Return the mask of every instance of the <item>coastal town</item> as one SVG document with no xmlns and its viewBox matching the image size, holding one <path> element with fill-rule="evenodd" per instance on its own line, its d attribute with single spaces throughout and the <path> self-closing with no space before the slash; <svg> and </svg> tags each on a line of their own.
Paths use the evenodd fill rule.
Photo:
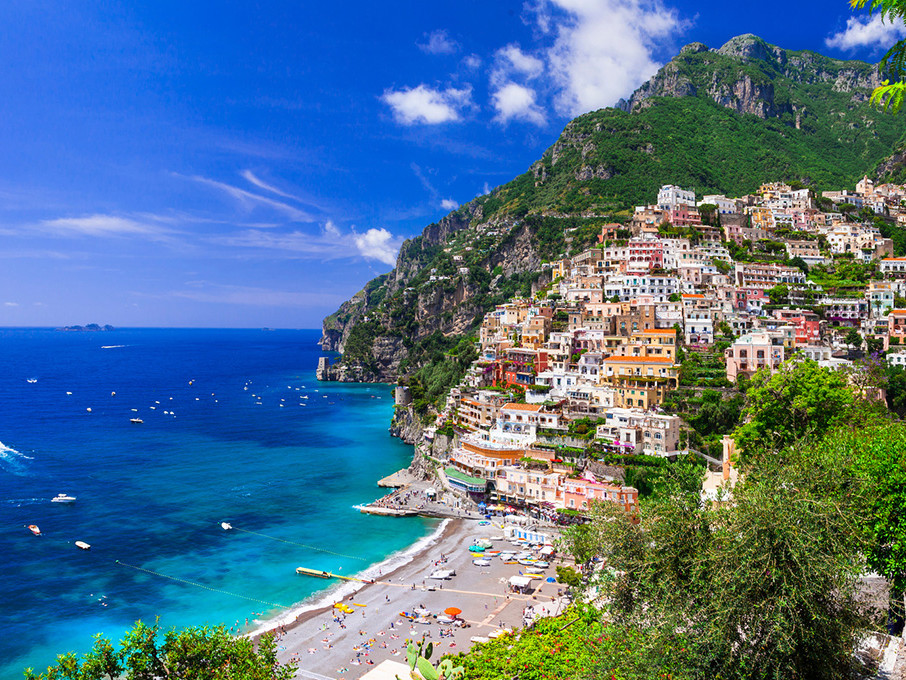
<svg viewBox="0 0 906 680">
<path fill-rule="evenodd" d="M 594 501 L 610 501 L 634 512 L 640 491 L 626 479 L 620 462 L 666 459 L 693 452 L 711 467 L 703 495 L 734 479 L 732 440 L 725 431 L 704 439 L 690 424 L 688 411 L 703 400 L 731 400 L 757 371 L 775 371 L 783 362 L 809 359 L 834 371 L 858 372 L 866 356 L 879 355 L 891 366 L 906 365 L 906 302 L 906 251 L 893 238 L 906 223 L 906 186 L 874 183 L 865 176 L 853 189 L 816 193 L 806 187 L 776 182 L 763 184 L 754 194 L 735 198 L 718 195 L 697 196 L 692 189 L 662 185 L 654 204 L 637 206 L 628 222 L 602 224 L 597 244 L 573 256 L 542 264 L 549 281 L 530 296 L 501 304 L 485 316 L 478 333 L 479 354 L 458 386 L 451 390 L 434 424 L 425 430 L 421 450 L 432 457 L 441 484 L 485 507 L 526 511 L 533 516 L 559 522 L 579 521 Z M 412 401 L 407 387 L 398 387 L 397 404 L 404 407 Z M 445 448 L 432 445 L 440 436 L 452 443 Z"/>
</svg>

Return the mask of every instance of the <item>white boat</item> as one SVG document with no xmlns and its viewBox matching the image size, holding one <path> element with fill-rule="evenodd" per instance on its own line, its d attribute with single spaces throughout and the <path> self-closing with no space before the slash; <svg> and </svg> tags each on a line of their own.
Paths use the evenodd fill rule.
<svg viewBox="0 0 906 680">
<path fill-rule="evenodd" d="M 488 559 L 473 559 L 472 562 L 473 565 L 481 567 L 487 567 L 491 566 L 491 561 Z"/>
<path fill-rule="evenodd" d="M 91 546 L 87 543 L 83 541 L 75 541 L 75 546 L 83 550 L 89 550 Z"/>
<path fill-rule="evenodd" d="M 137 418 L 132 418 L 130 419 L 130 423 L 137 424 L 143 424 L 143 420 L 141 418 L 135 417 Z"/>
<path fill-rule="evenodd" d="M 26 381 L 30 384 L 32 384 L 37 383 L 37 379 L 35 378 L 30 378 Z"/>
<path fill-rule="evenodd" d="M 231 524 L 222 521 L 221 526 L 224 530 L 231 530 L 232 528 Z"/>
<path fill-rule="evenodd" d="M 448 580 L 455 574 L 455 570 L 436 570 L 430 574 L 428 578 L 432 579 L 441 580 Z"/>
<path fill-rule="evenodd" d="M 64 493 L 58 493 L 55 497 L 51 499 L 51 502 L 60 503 L 72 503 L 76 501 L 76 497 L 68 495 Z"/>
</svg>

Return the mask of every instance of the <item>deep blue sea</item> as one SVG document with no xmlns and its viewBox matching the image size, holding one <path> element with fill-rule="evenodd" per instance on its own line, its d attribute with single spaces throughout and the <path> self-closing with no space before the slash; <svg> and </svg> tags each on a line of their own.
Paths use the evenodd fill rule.
<svg viewBox="0 0 906 680">
<path fill-rule="evenodd" d="M 19 678 L 25 665 L 43 669 L 59 652 L 88 650 L 93 634 L 102 632 L 116 640 L 138 618 L 173 626 L 222 623 L 247 630 L 281 610 L 313 599 L 325 582 L 295 575 L 294 567 L 305 566 L 352 574 L 407 547 L 436 528 L 435 521 L 364 516 L 352 506 L 381 496 L 376 480 L 410 463 L 412 449 L 387 434 L 393 403 L 390 386 L 317 383 L 314 374 L 320 352 L 317 331 L 132 329 L 98 332 L 0 328 L 0 679 Z M 61 491 L 77 497 L 73 505 L 50 502 Z M 76 539 L 90 543 L 90 552 L 75 548 Z M 35 537 L 25 526 L 38 524 L 43 534 Z M 219 523 L 231 522 L 238 530 L 224 532 Z"/>
</svg>

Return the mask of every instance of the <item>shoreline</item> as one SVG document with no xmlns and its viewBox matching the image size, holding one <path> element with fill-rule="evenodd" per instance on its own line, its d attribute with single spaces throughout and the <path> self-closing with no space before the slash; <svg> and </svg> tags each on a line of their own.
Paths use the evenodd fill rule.
<svg viewBox="0 0 906 680">
<path fill-rule="evenodd" d="M 524 566 L 492 558 L 485 564 L 475 565 L 469 546 L 478 540 L 492 538 L 495 549 L 517 551 L 528 547 L 501 538 L 503 523 L 480 523 L 475 519 L 455 519 L 446 521 L 441 531 L 409 554 L 406 560 L 375 581 L 348 591 L 334 590 L 320 601 L 320 605 L 299 614 L 292 620 L 276 625 L 278 657 L 281 663 L 297 662 L 300 676 L 321 679 L 356 678 L 386 659 L 405 660 L 405 643 L 424 636 L 434 644 L 437 657 L 469 650 L 474 643 L 522 628 L 534 617 L 556 615 L 566 609 L 567 599 L 561 596 L 564 586 L 547 580 L 554 572 L 554 560 L 524 593 L 513 591 L 509 579 L 523 573 Z M 451 626 L 442 615 L 450 606 L 460 610 L 460 626 Z M 434 569 L 454 569 L 454 574 L 444 580 L 430 579 Z M 345 614 L 334 608 L 333 603 L 342 601 L 349 609 Z M 410 612 L 427 611 L 418 621 L 413 620 Z M 550 540 L 556 538 L 547 530 Z"/>
<path fill-rule="evenodd" d="M 331 611 L 335 603 L 343 601 L 371 586 L 376 585 L 375 582 L 340 580 L 317 592 L 288 609 L 283 610 L 257 625 L 255 629 L 244 634 L 255 642 L 264 634 L 282 630 L 287 632 L 324 613 Z M 437 544 L 448 538 L 457 529 L 452 519 L 443 519 L 431 533 L 417 540 L 406 548 L 398 551 L 356 573 L 353 578 L 368 579 L 367 574 L 375 570 L 382 579 L 390 579 Z M 402 562 L 391 567 L 391 571 L 382 574 L 382 565 L 391 564 L 398 560 Z M 299 578 L 313 578 L 300 575 Z M 306 601 L 313 598 L 318 598 L 311 602 Z"/>
</svg>

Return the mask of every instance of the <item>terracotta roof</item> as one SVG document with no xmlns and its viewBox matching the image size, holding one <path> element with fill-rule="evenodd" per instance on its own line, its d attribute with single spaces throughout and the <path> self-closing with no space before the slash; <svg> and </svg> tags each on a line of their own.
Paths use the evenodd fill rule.
<svg viewBox="0 0 906 680">
<path fill-rule="evenodd" d="M 704 298 L 704 295 L 700 294 L 682 294 L 683 299 L 684 298 Z"/>
<path fill-rule="evenodd" d="M 542 410 L 542 406 L 537 404 L 526 404 L 516 403 L 510 402 L 502 406 L 502 409 L 518 410 L 523 411 L 528 411 L 537 412 Z"/>
<path fill-rule="evenodd" d="M 676 333 L 675 329 L 670 328 L 668 329 L 649 329 L 634 331 L 633 334 L 671 334 L 671 335 Z"/>
</svg>

